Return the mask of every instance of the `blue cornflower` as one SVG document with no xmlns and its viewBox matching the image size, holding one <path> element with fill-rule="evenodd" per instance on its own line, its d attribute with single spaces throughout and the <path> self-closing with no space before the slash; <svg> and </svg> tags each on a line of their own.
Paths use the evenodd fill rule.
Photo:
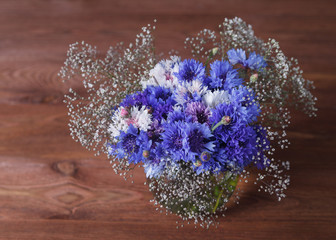
<svg viewBox="0 0 336 240">
<path fill-rule="evenodd" d="M 265 68 L 267 65 L 266 61 L 263 59 L 265 58 L 260 55 L 258 55 L 254 52 L 252 52 L 249 56 L 249 57 L 246 61 L 246 66 L 251 69 L 253 70 L 257 70 Z"/>
<path fill-rule="evenodd" d="M 143 155 L 143 151 L 146 151 L 150 149 L 152 142 L 144 131 L 141 131 L 132 125 L 130 125 L 127 132 L 121 131 L 118 139 L 118 143 L 115 145 L 110 144 L 111 151 L 108 153 L 111 155 L 115 155 L 118 159 L 127 158 L 130 163 L 134 163 L 136 164 L 140 162 L 145 160 Z"/>
<path fill-rule="evenodd" d="M 176 77 L 182 82 L 190 82 L 197 79 L 199 80 L 203 80 L 205 76 L 205 68 L 202 63 L 199 62 L 193 59 L 187 60 L 189 59 L 187 59 L 180 63 L 178 73 L 176 73 Z"/>
<path fill-rule="evenodd" d="M 159 86 L 148 86 L 143 92 L 127 96 L 123 102 L 122 102 L 121 106 L 129 106 L 138 105 L 142 106 L 143 105 L 147 106 L 148 110 L 153 116 L 153 118 L 158 120 L 160 122 L 162 118 L 166 118 L 168 112 L 172 111 L 172 107 L 176 102 L 172 97 L 172 93 L 169 89 Z"/>
<path fill-rule="evenodd" d="M 162 146 L 161 144 L 157 144 L 156 146 L 151 148 L 148 152 L 148 155 L 144 163 L 144 167 L 146 175 L 146 177 L 152 178 L 153 177 L 157 178 L 161 175 L 166 165 L 165 156 L 166 158 L 166 152 Z"/>
<path fill-rule="evenodd" d="M 146 95 L 148 106 L 151 108 L 150 111 L 153 116 L 153 118 L 158 120 L 160 123 L 162 119 L 167 119 L 167 114 L 173 110 L 173 106 L 176 102 L 175 101 L 172 97 L 172 92 L 168 89 L 163 87 L 157 86 L 149 86 L 143 91 Z"/>
<path fill-rule="evenodd" d="M 215 146 L 213 141 L 211 139 L 213 136 L 210 129 L 209 128 L 206 124 L 201 124 L 196 122 L 194 123 L 185 123 L 182 125 L 184 132 L 183 148 L 184 148 L 186 157 L 183 161 L 191 161 L 194 163 L 201 155 L 204 151 L 211 153 L 213 151 Z"/>
<path fill-rule="evenodd" d="M 243 66 L 251 69 L 256 71 L 264 68 L 268 65 L 262 56 L 257 54 L 254 52 L 250 53 L 248 58 L 246 58 L 246 55 L 244 50 L 240 49 L 232 49 L 227 52 L 227 53 L 229 60 L 232 65 L 239 64 L 243 65 Z"/>
<path fill-rule="evenodd" d="M 160 86 L 148 86 L 144 91 L 144 95 L 145 95 L 150 105 L 155 105 L 156 102 L 167 102 L 171 101 L 172 92 L 168 89 Z"/>
<path fill-rule="evenodd" d="M 213 109 L 212 114 L 209 120 L 213 130 L 213 134 L 218 138 L 223 139 L 221 140 L 226 141 L 228 139 L 231 134 L 248 124 L 247 118 L 246 109 L 236 105 L 223 103 L 224 104 L 221 104 L 217 105 L 215 109 Z M 214 128 L 217 124 L 223 120 L 223 117 L 228 117 L 229 121 L 227 124 L 223 124 L 214 129 Z"/>
<path fill-rule="evenodd" d="M 249 124 L 257 120 L 258 115 L 259 117 L 260 111 L 260 107 L 259 103 L 255 100 L 255 94 L 253 90 L 247 87 L 243 86 L 239 86 L 239 88 L 233 89 L 231 91 L 229 97 L 230 102 L 243 110 L 240 112 L 245 115 L 244 118 Z"/>
<path fill-rule="evenodd" d="M 227 52 L 227 53 L 229 60 L 232 65 L 239 64 L 245 65 L 244 64 L 246 60 L 246 55 L 244 50 L 240 49 L 232 49 Z"/>
<path fill-rule="evenodd" d="M 167 119 L 168 113 L 173 111 L 173 106 L 171 104 L 167 104 L 165 103 L 163 104 L 157 104 L 154 108 L 153 113 L 152 111 L 153 118 L 158 120 L 160 123 L 163 120 Z"/>
<path fill-rule="evenodd" d="M 184 130 L 184 123 L 180 121 L 177 121 L 172 123 L 164 125 L 164 131 L 161 136 L 162 138 L 162 145 L 167 151 L 171 156 L 173 160 L 178 161 L 185 158 L 186 157 L 185 150 L 183 147 L 183 142 L 185 137 Z"/>
<path fill-rule="evenodd" d="M 216 147 L 214 157 L 220 164 L 221 171 L 231 171 L 240 172 L 246 166 L 250 164 L 256 152 L 256 145 L 254 132 L 251 126 L 247 125 L 242 127 L 231 133 L 225 138 L 221 138 L 221 136 L 217 134 L 216 137 Z"/>
<path fill-rule="evenodd" d="M 242 80 L 243 79 L 239 78 L 237 70 L 233 69 L 233 67 L 226 61 L 222 61 L 216 60 L 209 66 L 211 67 L 210 74 L 210 78 L 206 79 L 204 83 L 208 83 L 211 89 L 219 89 L 228 90 L 242 84 Z"/>
<path fill-rule="evenodd" d="M 234 169 L 240 170 L 242 169 L 251 163 L 254 155 L 256 155 L 256 137 L 255 132 L 251 126 L 247 125 L 247 126 L 241 128 L 232 135 L 231 134 L 230 139 L 227 143 L 227 147 L 225 149 L 227 155 L 229 155 L 234 161 L 230 164 L 232 164 Z"/>
</svg>

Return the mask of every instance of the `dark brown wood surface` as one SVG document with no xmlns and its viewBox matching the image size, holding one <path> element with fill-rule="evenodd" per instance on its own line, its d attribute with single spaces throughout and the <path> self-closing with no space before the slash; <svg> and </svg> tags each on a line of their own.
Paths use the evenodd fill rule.
<svg viewBox="0 0 336 240">
<path fill-rule="evenodd" d="M 314 1 L 222 0 L 190 1 L 174 0 L 167 1 L 151 0 L 136 1 L 42 0 L 2 0 L 0 4 L 0 239 L 312 239 L 336 239 L 336 100 L 336 2 L 331 0 Z M 106 159 L 95 157 L 72 140 L 67 129 L 67 108 L 62 104 L 63 86 L 56 75 L 66 57 L 66 52 L 69 44 L 81 40 L 97 45 L 103 53 L 109 46 L 121 41 L 130 42 L 144 25 L 157 19 L 156 41 L 159 51 L 167 51 L 172 48 L 183 51 L 182 45 L 185 38 L 204 28 L 214 29 L 227 17 L 238 16 L 253 25 L 256 35 L 266 40 L 270 37 L 277 39 L 286 54 L 298 58 L 306 78 L 314 81 L 316 86 L 314 93 L 318 98 L 318 118 L 309 118 L 294 111 L 289 136 L 292 143 L 288 150 L 277 153 L 276 157 L 292 162 L 291 183 L 287 198 L 280 202 L 249 187 L 242 196 L 240 205 L 230 208 L 217 229 L 204 230 L 187 224 L 183 229 L 176 229 L 177 216 L 161 214 L 149 203 L 151 195 L 144 184 L 145 176 L 142 169 L 137 169 L 134 179 L 135 183 L 126 182 L 114 173 Z"/>
</svg>

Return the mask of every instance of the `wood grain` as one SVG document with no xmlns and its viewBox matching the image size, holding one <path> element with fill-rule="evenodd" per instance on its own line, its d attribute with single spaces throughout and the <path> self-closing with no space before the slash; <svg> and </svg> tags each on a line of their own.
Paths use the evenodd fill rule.
<svg viewBox="0 0 336 240">
<path fill-rule="evenodd" d="M 335 92 L 336 88 L 336 5 L 334 1 L 301 1 L 297 0 L 277 1 L 258 0 L 254 1 L 235 0 L 177 1 L 132 0 L 126 1 L 51 0 L 47 1 L 37 0 L 25 1 L 0 1 L 0 239 L 335 239 L 336 200 L 336 124 Z M 215 29 L 224 17 L 238 16 L 253 25 L 256 34 L 264 39 L 272 37 L 278 40 L 286 54 L 299 59 L 306 78 L 315 81 L 319 110 L 317 119 L 310 119 L 294 111 L 289 137 L 292 143 L 289 150 L 278 153 L 276 157 L 291 161 L 292 165 L 291 176 L 292 185 L 288 191 L 288 198 L 279 203 L 274 198 L 254 191 L 253 186 L 246 186 L 239 206 L 231 207 L 217 229 L 194 229 L 194 225 L 187 225 L 182 229 L 176 229 L 177 216 L 161 214 L 149 202 L 151 195 L 144 184 L 145 176 L 142 169 L 135 170 L 134 183 L 126 182 L 112 171 L 107 160 L 102 157 L 95 157 L 70 138 L 67 126 L 68 116 L 61 99 L 65 89 L 56 76 L 66 57 L 66 52 L 69 44 L 81 40 L 97 45 L 102 52 L 119 41 L 131 42 L 142 26 L 152 22 L 155 17 L 158 21 L 156 35 L 158 50 L 165 52 L 173 48 L 185 54 L 182 45 L 185 37 L 194 34 L 202 28 Z"/>
</svg>

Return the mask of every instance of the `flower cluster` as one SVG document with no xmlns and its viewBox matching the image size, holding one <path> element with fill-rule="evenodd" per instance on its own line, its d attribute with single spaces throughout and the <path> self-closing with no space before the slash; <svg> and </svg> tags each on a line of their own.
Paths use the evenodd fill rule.
<svg viewBox="0 0 336 240">
<path fill-rule="evenodd" d="M 228 60 L 217 60 L 211 63 L 207 75 L 207 69 L 201 62 L 191 59 L 181 61 L 179 57 L 174 56 L 167 60 L 160 61 L 150 72 L 150 78 L 142 81 L 143 90 L 126 96 L 114 112 L 109 130 L 113 140 L 109 145 L 109 154 L 115 156 L 120 159 L 127 158 L 130 163 L 143 163 L 147 177 L 160 177 L 166 166 L 181 162 L 192 163 L 193 167 L 197 174 L 206 171 L 217 173 L 229 171 L 239 173 L 248 165 L 253 164 L 263 169 L 269 162 L 264 152 L 270 148 L 264 128 L 257 122 L 260 111 L 260 106 L 252 89 L 244 85 L 244 79 L 239 76 L 240 71 L 248 71 L 255 72 L 262 71 L 267 65 L 263 57 L 252 52 L 247 59 L 244 49 L 232 49 L 227 52 Z"/>
<path fill-rule="evenodd" d="M 286 196 L 285 192 L 290 183 L 289 162 L 276 159 L 274 154 L 277 149 L 288 148 L 289 142 L 286 130 L 290 123 L 292 106 L 310 116 L 316 116 L 316 99 L 311 92 L 314 87 L 313 82 L 305 79 L 296 59 L 287 57 L 276 40 L 272 39 L 265 41 L 255 36 L 252 27 L 238 17 L 231 19 L 225 19 L 217 31 L 203 29 L 195 36 L 186 38 L 184 48 L 190 51 L 192 59 L 182 60 L 177 55 L 158 62 L 158 55 L 155 49 L 153 32 L 156 26 L 150 25 L 143 27 L 133 43 L 126 45 L 122 43 L 110 47 L 104 59 L 95 47 L 83 42 L 71 44 L 64 65 L 58 75 L 69 85 L 69 92 L 65 96 L 70 118 L 69 125 L 71 136 L 89 150 L 106 154 L 115 172 L 126 179 L 131 176 L 134 165 L 143 166 L 146 173 L 148 186 L 154 197 L 152 201 L 157 210 L 164 207 L 167 213 L 175 213 L 185 221 L 193 220 L 195 224 L 208 228 L 220 215 L 224 216 L 228 201 L 239 203 L 241 185 L 252 183 L 258 185 L 258 190 L 274 195 L 279 201 Z M 77 89 L 71 88 L 72 82 L 80 78 L 84 88 Z"/>
</svg>

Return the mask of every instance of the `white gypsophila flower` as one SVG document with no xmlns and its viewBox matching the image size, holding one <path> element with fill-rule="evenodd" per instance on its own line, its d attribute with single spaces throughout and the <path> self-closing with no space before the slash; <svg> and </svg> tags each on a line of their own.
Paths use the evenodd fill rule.
<svg viewBox="0 0 336 240">
<path fill-rule="evenodd" d="M 203 96 L 203 101 L 207 106 L 211 108 L 215 108 L 218 104 L 225 103 L 230 103 L 229 99 L 229 95 L 227 91 L 221 90 L 215 90 L 214 92 L 210 91 L 207 91 Z"/>
<path fill-rule="evenodd" d="M 125 117 L 125 111 L 128 111 L 123 107 L 119 107 L 114 113 L 112 117 L 112 122 L 109 127 L 108 130 L 108 131 L 113 137 L 117 137 L 120 135 L 120 131 L 122 131 L 126 132 L 128 128 L 128 124 Z"/>
<path fill-rule="evenodd" d="M 149 71 L 150 78 L 141 82 L 143 89 L 147 87 L 148 86 L 159 86 L 172 89 L 178 84 L 178 80 L 175 75 L 175 73 L 177 73 L 179 69 L 180 58 L 177 56 L 171 56 L 171 58 L 169 59 L 163 60 L 156 64 L 154 68 Z"/>
<path fill-rule="evenodd" d="M 140 109 L 136 106 L 133 106 L 131 109 L 130 114 L 130 118 L 126 120 L 129 125 L 132 124 L 136 127 L 140 129 L 140 130 L 147 131 L 152 123 L 152 116 L 148 111 L 148 109 L 146 109 L 146 106 L 142 106 Z"/>
</svg>

